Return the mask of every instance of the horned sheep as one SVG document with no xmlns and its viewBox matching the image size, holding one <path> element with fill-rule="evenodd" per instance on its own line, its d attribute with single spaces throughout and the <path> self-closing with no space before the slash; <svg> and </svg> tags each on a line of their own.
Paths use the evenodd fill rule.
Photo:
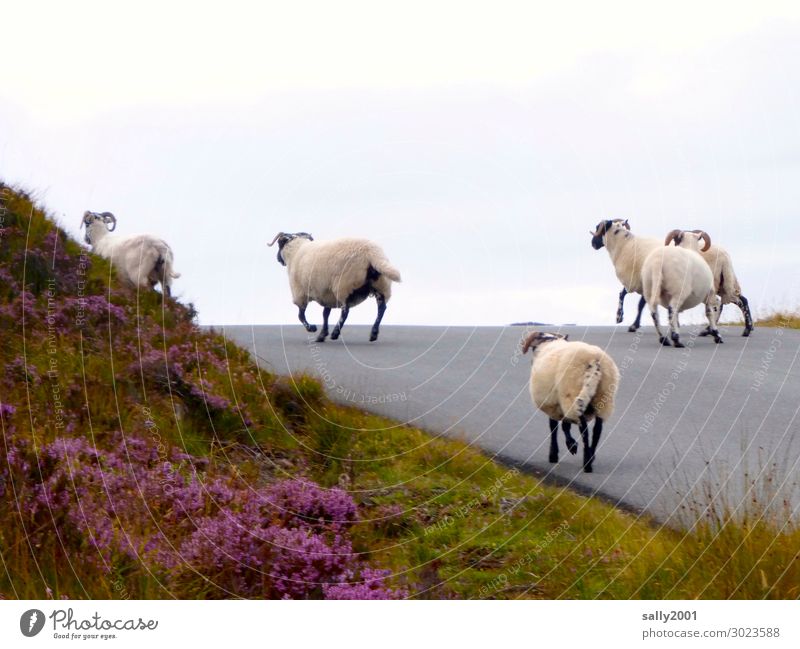
<svg viewBox="0 0 800 649">
<path fill-rule="evenodd" d="M 741 311 L 746 325 L 741 336 L 748 337 L 754 327 L 748 299 L 742 294 L 740 284 L 734 270 L 731 257 L 727 250 L 716 244 L 711 245 L 709 237 L 707 245 L 700 247 L 699 242 L 704 234 L 708 236 L 703 230 L 673 230 L 669 235 L 676 245 L 698 251 L 712 270 L 715 291 L 721 300 L 719 317 L 725 304 L 735 304 Z M 699 336 L 708 336 L 711 332 L 708 328 L 701 332 Z"/>
<path fill-rule="evenodd" d="M 645 298 L 650 311 L 661 343 L 666 346 L 670 346 L 670 339 L 675 347 L 684 347 L 679 338 L 679 313 L 704 302 L 709 331 L 716 343 L 723 343 L 722 339 L 717 329 L 720 299 L 716 294 L 711 269 L 700 254 L 698 241 L 702 238 L 706 241 L 706 250 L 710 245 L 710 238 L 705 232 L 701 235 L 692 234 L 684 238 L 696 242 L 696 248 L 669 246 L 674 236 L 674 231 L 668 234 L 665 240 L 665 245 L 650 253 L 644 263 L 642 269 L 642 282 Z M 658 316 L 658 306 L 663 306 L 668 310 L 670 323 L 670 338 L 663 335 Z"/>
<path fill-rule="evenodd" d="M 386 305 L 391 296 L 392 282 L 401 282 L 400 272 L 391 265 L 381 248 L 372 241 L 356 238 L 343 238 L 325 241 L 315 241 L 311 235 L 304 232 L 290 233 L 279 232 L 268 246 L 278 243 L 279 249 L 277 255 L 278 262 L 287 267 L 293 302 L 299 309 L 298 318 L 308 332 L 316 332 L 316 326 L 308 323 L 305 313 L 308 303 L 314 301 L 323 306 L 323 326 L 316 340 L 322 343 L 328 335 L 328 321 L 331 310 L 335 308 L 341 309 L 340 318 L 330 334 L 331 339 L 337 339 L 352 307 L 358 305 L 371 295 L 375 296 L 378 307 L 377 317 L 372 327 L 369 341 L 374 342 L 378 337 L 380 324 L 386 310 Z"/>
<path fill-rule="evenodd" d="M 595 455 L 605 421 L 613 414 L 615 397 L 620 377 L 619 371 L 613 359 L 599 347 L 578 341 L 568 341 L 568 335 L 540 332 L 534 332 L 525 337 L 522 347 L 523 354 L 530 349 L 533 354 L 530 382 L 530 392 L 534 404 L 549 417 L 550 441 L 549 460 L 552 464 L 558 462 L 558 426 L 560 420 L 568 449 L 574 455 L 577 451 L 577 443 L 571 435 L 571 424 L 578 424 L 583 443 L 583 466 L 586 473 L 592 472 Z M 588 424 L 593 418 L 595 422 L 590 443 Z"/>
<path fill-rule="evenodd" d="M 85 211 L 81 225 L 86 228 L 85 237 L 86 243 L 92 246 L 92 251 L 102 257 L 109 259 L 122 277 L 136 286 L 153 289 L 160 282 L 163 295 L 171 298 L 171 287 L 173 279 L 181 276 L 173 270 L 173 254 L 171 248 L 164 240 L 148 234 L 122 236 L 110 234 L 116 229 L 117 219 L 111 212 L 98 213 Z"/>
<path fill-rule="evenodd" d="M 616 318 L 616 323 L 621 323 L 624 315 L 623 304 L 625 296 L 629 293 L 637 293 L 641 295 L 635 320 L 627 330 L 634 332 L 638 330 L 641 324 L 641 315 L 646 302 L 642 285 L 642 267 L 647 256 L 662 245 L 660 239 L 641 237 L 632 234 L 628 220 L 615 219 L 602 221 L 597 225 L 594 231 L 590 230 L 592 247 L 596 250 L 606 247 L 615 269 L 615 273 L 624 287 L 619 295 L 619 300 Z"/>
</svg>

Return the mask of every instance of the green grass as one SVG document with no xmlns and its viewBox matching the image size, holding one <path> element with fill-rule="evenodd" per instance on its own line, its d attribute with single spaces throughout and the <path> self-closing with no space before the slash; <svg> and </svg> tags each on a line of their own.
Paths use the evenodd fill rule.
<svg viewBox="0 0 800 649">
<path fill-rule="evenodd" d="M 105 295 L 128 315 L 126 324 L 101 319 L 90 327 L 67 326 L 58 334 L 53 354 L 42 321 L 29 316 L 23 333 L 21 318 L 0 314 L 3 341 L 0 357 L 5 369 L 0 389 L 0 402 L 17 406 L 16 433 L 42 444 L 65 432 L 52 415 L 52 388 L 45 376 L 49 361 L 55 356 L 65 410 L 70 414 L 71 436 L 93 436 L 101 445 L 112 431 L 151 436 L 209 458 L 209 465 L 232 467 L 255 486 L 285 476 L 307 476 L 323 485 L 346 487 L 359 504 L 361 521 L 354 530 L 356 549 L 374 565 L 392 569 L 394 585 L 404 586 L 417 598 L 797 598 L 800 594 L 800 534 L 777 509 L 757 504 L 744 515 L 719 505 L 710 516 L 697 516 L 688 532 L 661 528 L 647 520 L 501 465 L 464 443 L 437 437 L 328 400 L 319 382 L 306 376 L 292 381 L 260 370 L 247 353 L 219 335 L 196 327 L 194 307 L 173 303 L 165 311 L 157 294 L 139 294 L 115 281 L 104 261 L 93 257 L 85 279 L 87 295 Z M 97 598 L 169 596 L 155 577 L 135 561 L 121 562 L 107 574 L 73 556 L 69 569 L 60 556 L 31 547 L 14 511 L 13 498 L 0 498 L 0 594 L 39 598 L 49 594 Z M 53 271 L 40 247 L 54 230 L 68 258 L 75 260 L 81 248 L 56 230 L 52 219 L 25 192 L 1 186 L 4 231 L 0 240 L 0 264 L 41 303 Z M 140 360 L 153 350 L 162 356 L 183 348 L 181 381 L 171 381 L 157 363 L 148 365 Z M 203 379 L 208 390 L 231 406 L 210 410 L 189 390 Z M 75 295 L 75 284 L 65 280 L 59 288 L 61 300 Z M 0 306 L 6 307 L 15 297 L 0 281 Z M 4 422 L 3 438 L 12 433 Z M 203 596 L 199 590 L 183 597 Z"/>
</svg>

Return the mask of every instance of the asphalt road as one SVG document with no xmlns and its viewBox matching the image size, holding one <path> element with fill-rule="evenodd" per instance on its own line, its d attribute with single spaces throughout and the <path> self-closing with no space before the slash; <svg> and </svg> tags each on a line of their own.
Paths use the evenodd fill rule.
<svg viewBox="0 0 800 649">
<path fill-rule="evenodd" d="M 656 520 L 678 523 L 709 502 L 709 492 L 717 505 L 746 506 L 756 494 L 781 510 L 784 500 L 796 509 L 800 503 L 800 490 L 796 489 L 800 470 L 800 331 L 758 328 L 749 339 L 741 338 L 739 327 L 722 327 L 725 344 L 716 346 L 709 338 L 693 338 L 699 327 L 683 327 L 683 341 L 696 343 L 685 349 L 661 348 L 651 326 L 631 335 L 624 327 L 564 327 L 559 330 L 608 350 L 622 372 L 615 414 L 605 428 L 592 475 L 581 472 L 580 454 L 569 456 L 560 437 L 561 459 L 557 465 L 549 464 L 547 419 L 532 406 L 528 390 L 531 357 L 521 357 L 518 350 L 525 327 L 429 327 L 383 326 L 378 343 L 368 343 L 368 326 L 346 326 L 341 340 L 319 344 L 299 326 L 231 326 L 217 328 L 255 355 L 262 366 L 280 374 L 308 373 L 320 378 L 333 398 L 439 434 L 460 438 L 483 449 L 485 453 L 586 493 L 596 494 L 625 508 L 650 513 Z"/>
</svg>

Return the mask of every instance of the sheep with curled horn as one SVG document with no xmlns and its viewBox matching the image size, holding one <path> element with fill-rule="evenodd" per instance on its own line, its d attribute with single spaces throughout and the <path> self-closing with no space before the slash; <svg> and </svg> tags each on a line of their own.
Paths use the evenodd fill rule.
<svg viewBox="0 0 800 649">
<path fill-rule="evenodd" d="M 723 343 L 717 328 L 720 300 L 715 291 L 711 269 L 700 254 L 699 247 L 700 235 L 691 234 L 697 249 L 687 247 L 669 246 L 677 231 L 672 231 L 667 236 L 663 246 L 649 254 L 642 267 L 642 282 L 645 298 L 661 343 L 666 346 L 685 347 L 680 340 L 679 321 L 679 313 L 701 303 L 705 304 L 705 311 L 708 322 L 708 328 L 716 343 Z M 666 308 L 669 314 L 670 338 L 666 337 L 662 331 L 659 320 L 658 311 L 659 306 Z M 710 237 L 703 232 L 706 245 L 710 247 Z"/>
<path fill-rule="evenodd" d="M 293 302 L 298 308 L 298 318 L 308 332 L 316 332 L 316 326 L 308 323 L 305 313 L 308 303 L 314 301 L 323 306 L 323 324 L 316 341 L 323 342 L 329 334 L 328 323 L 330 313 L 333 308 L 341 309 L 340 317 L 329 336 L 334 340 L 338 338 L 349 314 L 349 310 L 371 296 L 375 297 L 378 307 L 377 317 L 372 327 L 369 340 L 373 342 L 378 339 L 380 325 L 391 295 L 392 283 L 401 281 L 400 273 L 388 260 L 382 249 L 375 242 L 359 238 L 343 238 L 317 242 L 310 234 L 303 232 L 289 233 L 279 232 L 267 246 L 272 246 L 277 242 L 279 247 L 277 255 L 278 262 L 287 267 Z"/>
<path fill-rule="evenodd" d="M 591 244 L 595 250 L 606 248 L 615 270 L 616 275 L 623 287 L 619 295 L 616 322 L 621 323 L 624 315 L 623 304 L 627 293 L 637 293 L 641 295 L 635 320 L 627 330 L 631 332 L 637 331 L 641 325 L 642 312 L 646 302 L 644 296 L 641 277 L 642 266 L 647 256 L 662 245 L 660 239 L 638 236 L 633 233 L 627 219 L 602 220 L 590 233 L 592 237 Z"/>
<path fill-rule="evenodd" d="M 112 212 L 98 212 L 85 211 L 80 225 L 85 228 L 85 240 L 95 254 L 110 260 L 113 266 L 122 279 L 142 288 L 152 289 L 160 283 L 164 297 L 171 297 L 172 280 L 181 277 L 179 273 L 174 272 L 173 265 L 174 258 L 171 248 L 164 240 L 149 234 L 129 235 L 125 236 L 111 234 L 116 229 L 117 219 Z"/>
<path fill-rule="evenodd" d="M 742 294 L 740 284 L 733 267 L 732 258 L 726 249 L 716 244 L 712 245 L 710 237 L 704 230 L 672 230 L 667 237 L 667 244 L 673 242 L 678 246 L 697 251 L 703 258 L 709 266 L 712 272 L 715 292 L 721 299 L 719 317 L 725 304 L 735 304 L 741 311 L 744 319 L 745 327 L 742 336 L 748 337 L 754 327 L 748 299 Z M 705 337 L 712 332 L 707 328 L 699 334 Z M 699 241 L 705 242 L 701 248 Z"/>
<path fill-rule="evenodd" d="M 615 397 L 620 377 L 619 370 L 611 357 L 599 347 L 578 341 L 568 341 L 568 335 L 542 332 L 534 332 L 527 335 L 522 342 L 522 353 L 532 350 L 533 357 L 529 385 L 532 401 L 549 419 L 550 443 L 549 462 L 558 463 L 558 429 L 560 421 L 568 449 L 573 456 L 577 451 L 577 443 L 571 434 L 571 425 L 575 422 L 579 427 L 583 444 L 583 468 L 586 473 L 593 472 L 593 465 L 604 422 L 613 414 Z M 595 422 L 590 442 L 588 424 L 593 418 Z"/>
</svg>

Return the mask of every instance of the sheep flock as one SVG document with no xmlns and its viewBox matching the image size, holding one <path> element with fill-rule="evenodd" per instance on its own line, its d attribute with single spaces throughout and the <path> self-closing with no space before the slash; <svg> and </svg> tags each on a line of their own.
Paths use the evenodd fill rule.
<svg viewBox="0 0 800 649">
<path fill-rule="evenodd" d="M 623 322 L 625 298 L 629 292 L 640 295 L 636 317 L 627 330 L 633 333 L 640 328 L 642 312 L 648 307 L 660 345 L 681 347 L 679 313 L 703 304 L 708 325 L 698 335 L 711 337 L 717 345 L 723 342 L 717 326 L 724 306 L 733 303 L 741 310 L 745 325 L 742 336 L 749 336 L 754 328 L 748 301 L 734 271 L 731 255 L 703 230 L 672 230 L 664 238 L 635 235 L 627 219 L 603 220 L 590 230 L 592 247 L 596 250 L 606 248 L 622 289 L 618 296 L 616 323 Z M 369 342 L 376 341 L 393 287 L 402 277 L 378 244 L 365 238 L 346 238 L 318 241 L 308 232 L 278 232 L 267 246 L 278 245 L 277 261 L 287 269 L 292 300 L 298 311 L 298 318 L 307 332 L 317 333 L 316 342 L 339 339 L 351 308 L 374 296 L 378 313 L 370 332 Z M 576 454 L 579 446 L 570 431 L 573 424 L 577 426 L 583 442 L 583 470 L 591 473 L 604 423 L 612 416 L 620 373 L 615 361 L 602 348 L 579 341 L 571 341 L 559 332 L 527 331 L 521 341 L 521 351 L 532 355 L 529 389 L 533 404 L 547 416 L 550 436 L 549 462 L 555 463 L 559 460 L 558 431 L 561 426 L 569 453 Z M 172 281 L 181 276 L 173 270 L 173 251 L 165 241 L 153 235 L 114 235 L 117 219 L 111 212 L 85 212 L 80 225 L 85 228 L 85 240 L 95 253 L 110 260 L 120 277 L 136 287 L 153 290 L 160 283 L 164 300 L 171 298 Z M 307 321 L 306 310 L 311 301 L 321 305 L 323 321 L 320 329 Z M 668 312 L 668 336 L 659 319 L 659 306 Z M 329 319 L 332 309 L 340 309 L 340 317 L 330 332 Z M 589 423 L 594 422 L 590 437 Z"/>
</svg>

